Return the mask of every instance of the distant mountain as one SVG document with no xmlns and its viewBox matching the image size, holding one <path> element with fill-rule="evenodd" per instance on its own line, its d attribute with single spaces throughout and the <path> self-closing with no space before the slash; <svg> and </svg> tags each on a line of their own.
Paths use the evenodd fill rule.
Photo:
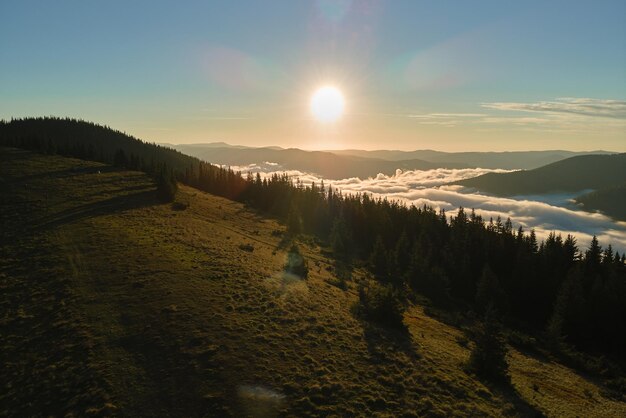
<svg viewBox="0 0 626 418">
<path fill-rule="evenodd" d="M 626 179 L 626 153 L 610 155 L 586 155 L 573 157 L 560 161 L 529 171 L 524 170 L 510 173 L 490 173 L 477 177 L 459 181 L 455 183 L 468 187 L 472 187 L 485 192 L 506 196 L 530 194 L 538 194 L 554 192 L 573 192 L 588 189 L 600 189 L 623 184 Z"/>
<path fill-rule="evenodd" d="M 341 155 L 346 155 L 393 160 L 419 159 L 434 163 L 460 163 L 471 167 L 511 169 L 533 169 L 568 158 L 580 155 L 601 155 L 612 154 L 612 152 L 604 151 L 576 152 L 561 150 L 533 151 L 495 152 L 456 152 L 452 153 L 429 150 L 403 151 L 395 150 L 378 150 L 374 151 L 354 150 L 337 150 L 332 152 Z"/>
<path fill-rule="evenodd" d="M 576 198 L 577 202 L 582 205 L 585 210 L 590 211 L 599 211 L 615 219 L 622 221 L 626 221 L 626 183 L 621 185 L 609 187 L 585 194 Z"/>
<path fill-rule="evenodd" d="M 353 177 L 367 178 L 375 176 L 380 172 L 391 176 L 397 169 L 408 170 L 426 170 L 438 168 L 467 168 L 468 165 L 461 163 L 434 163 L 417 159 L 411 159 L 395 161 L 346 155 L 337 155 L 331 152 L 317 151 L 306 151 L 294 148 L 286 149 L 272 147 L 256 148 L 225 146 L 218 146 L 214 144 L 186 144 L 182 145 L 172 145 L 177 150 L 215 164 L 238 166 L 269 162 L 279 164 L 278 170 L 296 170 L 313 173 L 328 179 L 339 179 Z"/>
<path fill-rule="evenodd" d="M 398 150 L 377 150 L 371 151 L 354 149 L 322 151 L 308 151 L 296 149 L 286 149 L 276 146 L 262 147 L 258 148 L 240 145 L 233 145 L 222 142 L 183 144 L 163 144 L 180 151 L 218 164 L 233 165 L 257 164 L 267 161 L 280 164 L 282 168 L 314 172 L 321 176 L 331 178 L 359 176 L 363 177 L 374 176 L 379 173 L 392 174 L 397 168 L 409 169 L 456 168 L 520 169 L 529 170 L 579 155 L 610 155 L 614 152 L 600 150 L 585 152 L 577 152 L 562 150 L 500 152 L 445 152 L 430 150 L 402 151 Z M 322 164 L 311 163 L 307 169 L 302 168 L 300 153 L 316 153 L 333 154 L 340 157 L 355 157 L 368 160 L 370 164 L 363 162 L 356 164 L 353 158 L 345 169 L 336 168 L 329 170 Z M 379 160 L 398 162 L 398 164 L 383 163 Z M 260 161 L 259 156 L 264 156 L 264 160 Z M 278 151 L 271 154 L 267 151 Z M 342 162 L 347 160 L 336 160 Z"/>
<path fill-rule="evenodd" d="M 237 145 L 229 144 L 225 142 L 212 142 L 210 143 L 199 143 L 183 144 L 179 144 L 163 143 L 162 145 L 174 148 L 180 148 L 181 150 L 188 147 L 193 149 L 198 148 L 210 149 L 217 148 L 242 149 L 255 149 L 259 147 L 254 147 L 242 145 Z M 277 146 L 268 146 L 263 148 L 278 150 L 285 149 Z"/>
</svg>

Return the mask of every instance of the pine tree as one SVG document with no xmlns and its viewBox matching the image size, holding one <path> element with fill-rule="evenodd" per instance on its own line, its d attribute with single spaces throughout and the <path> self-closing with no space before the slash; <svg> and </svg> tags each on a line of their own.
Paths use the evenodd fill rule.
<svg viewBox="0 0 626 418">
<path fill-rule="evenodd" d="M 531 228 L 531 232 L 529 236 L 528 241 L 531 250 L 535 255 L 538 251 L 538 247 L 535 230 Z"/>
<path fill-rule="evenodd" d="M 577 260 L 578 256 L 578 249 L 577 245 L 576 238 L 569 234 L 568 234 L 564 242 L 563 246 L 565 255 L 567 259 L 569 265 L 573 264 Z"/>
<path fill-rule="evenodd" d="M 388 258 L 388 254 L 386 248 L 380 235 L 379 235 L 376 240 L 369 259 L 371 269 L 374 274 L 375 278 L 380 281 L 387 281 L 389 272 Z"/>
<path fill-rule="evenodd" d="M 123 149 L 119 149 L 115 151 L 114 160 L 114 165 L 115 165 L 119 167 L 127 167 L 128 163 L 128 160 L 125 153 Z"/>
<path fill-rule="evenodd" d="M 487 263 L 485 265 L 481 277 L 477 285 L 477 289 L 475 298 L 475 302 L 478 312 L 485 312 L 490 307 L 497 310 L 500 313 L 502 313 L 503 307 L 507 306 L 506 300 L 506 295 L 500 285 L 498 278 Z"/>
<path fill-rule="evenodd" d="M 601 261 L 602 255 L 602 247 L 600 246 L 596 236 L 594 235 L 588 249 L 585 253 L 585 258 L 586 272 L 592 274 L 598 273 Z"/>
<path fill-rule="evenodd" d="M 484 378 L 495 382 L 508 383 L 510 379 L 508 372 L 508 365 L 506 360 L 506 356 L 508 351 L 506 345 L 500 326 L 496 318 L 496 312 L 492 309 L 487 309 L 483 321 L 476 330 L 475 342 L 475 346 L 470 355 L 468 367 L 471 371 Z"/>
<path fill-rule="evenodd" d="M 409 276 L 409 268 L 411 261 L 411 246 L 406 231 L 403 231 L 397 242 L 391 257 L 392 266 L 390 266 L 392 277 L 392 282 L 397 288 L 401 288 L 407 280 Z"/>
<path fill-rule="evenodd" d="M 178 188 L 176 181 L 172 172 L 170 172 L 164 167 L 161 171 L 157 177 L 157 196 L 159 200 L 166 203 L 174 201 L 175 199 Z"/>
<path fill-rule="evenodd" d="M 608 266 L 613 263 L 614 257 L 613 249 L 611 244 L 610 243 L 603 253 L 602 262 L 603 265 Z"/>
<path fill-rule="evenodd" d="M 588 317 L 586 314 L 586 302 L 583 295 L 583 275 L 579 268 L 575 268 L 570 271 L 558 292 L 552 314 L 547 325 L 547 332 L 549 340 L 554 348 L 558 348 L 564 340 L 577 341 L 583 336 L 588 334 L 589 326 Z"/>
<path fill-rule="evenodd" d="M 287 231 L 289 235 L 294 236 L 298 235 L 302 230 L 302 222 L 299 210 L 297 206 L 294 201 L 291 205 L 287 218 Z"/>
<path fill-rule="evenodd" d="M 330 238 L 331 247 L 332 247 L 335 258 L 339 259 L 346 262 L 349 262 L 353 244 L 351 234 L 346 224 L 344 216 L 342 215 L 334 221 L 331 229 Z"/>
</svg>

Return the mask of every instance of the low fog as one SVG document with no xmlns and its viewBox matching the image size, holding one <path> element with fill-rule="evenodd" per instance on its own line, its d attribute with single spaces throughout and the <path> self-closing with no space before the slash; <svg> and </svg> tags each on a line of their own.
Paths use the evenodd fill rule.
<svg viewBox="0 0 626 418">
<path fill-rule="evenodd" d="M 612 243 L 613 248 L 621 253 L 626 252 L 626 223 L 615 221 L 601 213 L 591 213 L 580 210 L 573 201 L 574 197 L 582 193 L 541 195 L 535 196 L 518 196 L 511 198 L 505 198 L 482 194 L 462 186 L 450 186 L 446 184 L 459 180 L 474 177 L 490 172 L 506 172 L 510 170 L 476 169 L 446 169 L 398 171 L 390 176 L 379 174 L 373 178 L 361 179 L 356 177 L 338 180 L 324 179 L 324 183 L 345 193 L 367 193 L 375 197 L 380 197 L 399 201 L 417 206 L 429 205 L 437 209 L 445 209 L 448 215 L 454 215 L 460 206 L 469 210 L 473 208 L 487 221 L 498 216 L 505 220 L 510 216 L 515 228 L 522 226 L 527 232 L 534 228 L 538 237 L 543 240 L 550 232 L 554 231 L 563 235 L 572 234 L 577 238 L 581 251 L 588 247 L 593 235 L 597 235 L 603 248 Z M 266 163 L 232 168 L 243 173 L 252 172 L 260 172 L 263 177 L 278 173 L 286 173 L 307 185 L 313 182 L 320 183 L 322 179 L 312 174 L 293 170 L 289 171 L 281 170 L 277 163 Z"/>
</svg>

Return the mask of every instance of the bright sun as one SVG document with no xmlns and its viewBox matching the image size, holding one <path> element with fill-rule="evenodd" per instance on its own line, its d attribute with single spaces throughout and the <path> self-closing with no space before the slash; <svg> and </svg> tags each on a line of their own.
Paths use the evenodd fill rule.
<svg viewBox="0 0 626 418">
<path fill-rule="evenodd" d="M 337 88 L 330 86 L 324 86 L 315 91 L 310 101 L 310 108 L 313 115 L 318 121 L 325 123 L 331 123 L 337 121 L 342 115 L 344 111 L 345 103 L 342 92 Z"/>
</svg>

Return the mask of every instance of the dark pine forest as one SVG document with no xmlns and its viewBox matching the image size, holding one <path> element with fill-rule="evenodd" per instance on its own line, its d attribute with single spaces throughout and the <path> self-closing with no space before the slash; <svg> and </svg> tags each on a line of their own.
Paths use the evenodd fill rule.
<svg viewBox="0 0 626 418">
<path fill-rule="evenodd" d="M 587 353 L 606 356 L 625 365 L 626 344 L 626 258 L 594 239 L 589 243 L 578 242 L 575 237 L 552 234 L 544 241 L 538 242 L 534 232 L 516 228 L 510 219 L 484 219 L 472 210 L 460 208 L 455 217 L 429 207 L 407 206 L 397 202 L 373 198 L 366 194 L 346 195 L 323 184 L 306 185 L 285 175 L 275 175 L 267 179 L 216 166 L 165 147 L 141 141 L 121 132 L 83 120 L 51 118 L 16 119 L 0 122 L 0 145 L 91 160 L 148 173 L 158 181 L 163 200 L 172 200 L 179 182 L 216 195 L 242 202 L 259 211 L 283 221 L 290 233 L 312 235 L 333 251 L 333 255 L 342 266 L 366 266 L 374 278 L 403 300 L 410 300 L 419 294 L 427 297 L 436 305 L 448 311 L 472 311 L 480 315 L 490 306 L 509 327 L 532 335 L 557 351 L 576 349 Z"/>
</svg>

